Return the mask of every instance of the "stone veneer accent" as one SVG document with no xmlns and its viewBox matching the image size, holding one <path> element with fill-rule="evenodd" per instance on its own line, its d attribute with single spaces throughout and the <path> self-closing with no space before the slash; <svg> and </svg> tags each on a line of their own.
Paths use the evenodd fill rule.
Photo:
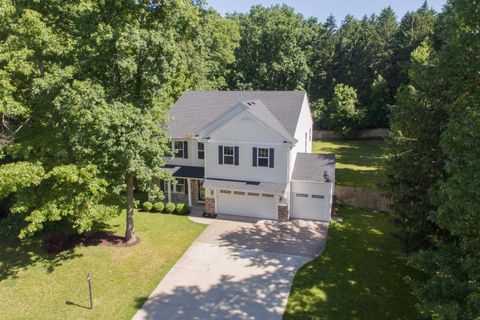
<svg viewBox="0 0 480 320">
<path fill-rule="evenodd" d="M 278 220 L 283 221 L 287 221 L 289 220 L 289 216 L 288 205 L 284 204 L 279 204 L 277 209 L 278 217 L 277 215 Z"/>
<path fill-rule="evenodd" d="M 177 203 L 183 203 L 188 204 L 188 195 L 185 193 L 173 193 L 172 191 L 171 196 L 171 198 L 172 202 Z"/>
<path fill-rule="evenodd" d="M 198 199 L 198 180 L 196 179 L 191 179 L 190 182 L 190 186 L 192 201 L 192 205 L 197 205 L 199 204 Z"/>
<path fill-rule="evenodd" d="M 208 214 L 214 214 L 215 212 L 215 198 L 210 198 L 206 197 L 205 200 L 205 205 L 204 212 Z"/>
</svg>

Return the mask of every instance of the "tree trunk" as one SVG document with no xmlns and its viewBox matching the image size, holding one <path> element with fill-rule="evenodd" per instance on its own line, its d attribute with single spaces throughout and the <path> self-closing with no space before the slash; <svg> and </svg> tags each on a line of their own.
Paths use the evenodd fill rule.
<svg viewBox="0 0 480 320">
<path fill-rule="evenodd" d="M 125 238 L 127 242 L 136 242 L 136 236 L 134 232 L 134 177 L 130 173 L 127 177 L 127 191 L 126 214 L 126 229 Z"/>
</svg>

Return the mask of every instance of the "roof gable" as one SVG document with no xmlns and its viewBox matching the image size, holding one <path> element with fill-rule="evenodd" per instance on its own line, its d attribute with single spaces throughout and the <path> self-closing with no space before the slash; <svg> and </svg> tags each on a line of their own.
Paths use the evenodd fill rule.
<svg viewBox="0 0 480 320">
<path fill-rule="evenodd" d="M 239 119 L 252 118 L 257 122 L 267 127 L 275 133 L 278 137 L 292 143 L 296 141 L 277 119 L 275 117 L 261 101 L 257 100 L 253 100 L 251 101 L 242 101 L 210 123 L 196 134 L 200 138 L 206 138 L 214 135 L 230 124 L 239 120 Z"/>
<path fill-rule="evenodd" d="M 169 112 L 174 119 L 170 122 L 169 131 L 171 137 L 178 138 L 193 136 L 213 122 L 216 119 L 229 112 L 242 101 L 260 100 L 266 108 L 288 133 L 290 136 L 294 136 L 301 109 L 306 95 L 304 91 L 190 91 L 183 94 L 177 101 Z"/>
</svg>

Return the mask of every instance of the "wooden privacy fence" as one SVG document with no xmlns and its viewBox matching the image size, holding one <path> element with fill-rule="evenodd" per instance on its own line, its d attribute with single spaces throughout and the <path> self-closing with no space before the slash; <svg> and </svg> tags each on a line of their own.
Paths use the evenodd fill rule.
<svg viewBox="0 0 480 320">
<path fill-rule="evenodd" d="M 389 207 L 392 201 L 382 195 L 378 192 L 373 191 L 369 191 L 359 188 L 349 187 L 335 186 L 335 194 L 336 198 L 340 200 L 346 204 L 356 206 L 364 209 L 371 210 L 386 211 L 390 211 Z"/>
</svg>

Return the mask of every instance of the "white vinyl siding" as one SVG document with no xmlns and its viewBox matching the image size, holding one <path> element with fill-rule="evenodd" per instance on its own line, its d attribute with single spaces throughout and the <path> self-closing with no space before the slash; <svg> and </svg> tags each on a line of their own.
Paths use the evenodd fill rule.
<svg viewBox="0 0 480 320">
<path fill-rule="evenodd" d="M 173 139 L 173 141 L 188 141 L 188 159 L 181 158 L 177 158 L 173 156 L 164 158 L 166 164 L 178 165 L 193 166 L 204 166 L 204 159 L 199 159 L 197 155 L 198 155 L 198 141 L 195 139 L 187 139 L 189 140 L 183 139 L 184 140 L 178 139 Z"/>
<path fill-rule="evenodd" d="M 280 183 L 287 183 L 287 179 L 288 165 L 287 165 L 289 149 L 289 145 L 279 145 L 271 146 L 275 149 L 274 168 L 254 166 L 252 164 L 252 152 L 253 147 L 263 147 L 266 145 L 256 145 L 249 143 L 238 143 L 234 144 L 239 147 L 239 165 L 233 167 L 230 165 L 222 165 L 218 163 L 218 146 L 228 144 L 225 142 L 215 142 L 205 143 L 206 157 L 206 173 L 209 178 L 216 178 L 237 180 L 246 181 L 256 181 Z"/>
<path fill-rule="evenodd" d="M 289 170 L 289 178 L 292 175 L 297 153 L 304 153 L 306 148 L 307 153 L 312 153 L 312 142 L 311 135 L 313 124 L 311 113 L 307 96 L 305 95 L 302 107 L 297 125 L 294 136 L 298 141 L 295 146 L 291 149 L 290 153 Z"/>
</svg>

